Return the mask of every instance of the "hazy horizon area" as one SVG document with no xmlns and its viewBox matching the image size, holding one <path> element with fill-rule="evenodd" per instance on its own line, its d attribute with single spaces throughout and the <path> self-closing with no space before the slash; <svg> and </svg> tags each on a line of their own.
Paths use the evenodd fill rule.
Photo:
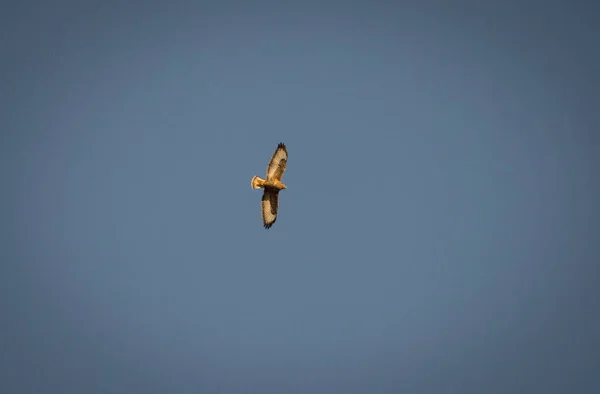
<svg viewBox="0 0 600 394">
<path fill-rule="evenodd" d="M 308 2 L 56 2 L 28 1 L 5 6 L 0 19 L 1 181 L 1 264 L 0 393 L 274 393 L 386 393 L 600 393 L 600 320 L 598 313 L 600 267 L 599 185 L 600 151 L 598 7 L 589 2 L 358 2 L 341 4 Z M 269 231 L 263 228 L 260 209 L 261 191 L 250 189 L 250 178 L 263 175 L 278 142 L 285 142 L 289 155 L 277 221 Z"/>
</svg>

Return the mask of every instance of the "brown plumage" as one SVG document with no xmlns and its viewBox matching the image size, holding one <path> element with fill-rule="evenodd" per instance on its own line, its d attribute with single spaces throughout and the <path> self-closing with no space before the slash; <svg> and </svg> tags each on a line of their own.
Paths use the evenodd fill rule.
<svg viewBox="0 0 600 394">
<path fill-rule="evenodd" d="M 266 180 L 254 175 L 251 181 L 251 187 L 254 189 L 263 188 L 264 190 L 261 203 L 263 223 L 265 229 L 269 229 L 275 222 L 277 218 L 279 191 L 288 187 L 280 181 L 285 171 L 287 162 L 288 154 L 285 144 L 279 143 L 268 165 L 266 173 Z"/>
</svg>

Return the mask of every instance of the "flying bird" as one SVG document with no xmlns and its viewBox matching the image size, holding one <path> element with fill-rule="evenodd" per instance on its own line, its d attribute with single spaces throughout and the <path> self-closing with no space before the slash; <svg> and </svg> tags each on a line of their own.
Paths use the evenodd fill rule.
<svg viewBox="0 0 600 394">
<path fill-rule="evenodd" d="M 277 218 L 279 190 L 287 189 L 286 185 L 280 181 L 286 168 L 288 153 L 285 144 L 279 143 L 268 165 L 266 173 L 266 180 L 254 175 L 251 181 L 251 188 L 256 189 L 263 188 L 264 190 L 261 203 L 264 228 L 269 229 L 275 222 Z"/>
</svg>

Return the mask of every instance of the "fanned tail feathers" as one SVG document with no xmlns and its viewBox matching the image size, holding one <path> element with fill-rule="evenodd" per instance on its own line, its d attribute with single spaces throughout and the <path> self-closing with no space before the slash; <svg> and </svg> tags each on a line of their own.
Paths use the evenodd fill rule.
<svg viewBox="0 0 600 394">
<path fill-rule="evenodd" d="M 254 176 L 251 181 L 251 185 L 252 189 L 255 189 L 262 188 L 265 181 L 265 180 L 257 176 Z"/>
</svg>

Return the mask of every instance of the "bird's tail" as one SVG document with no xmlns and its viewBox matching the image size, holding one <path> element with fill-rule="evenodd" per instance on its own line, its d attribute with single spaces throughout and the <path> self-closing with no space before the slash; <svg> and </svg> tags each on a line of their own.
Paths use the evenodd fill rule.
<svg viewBox="0 0 600 394">
<path fill-rule="evenodd" d="M 254 189 L 263 188 L 263 187 L 265 180 L 258 177 L 259 176 L 254 176 L 251 181 L 251 185 L 252 189 Z"/>
</svg>

